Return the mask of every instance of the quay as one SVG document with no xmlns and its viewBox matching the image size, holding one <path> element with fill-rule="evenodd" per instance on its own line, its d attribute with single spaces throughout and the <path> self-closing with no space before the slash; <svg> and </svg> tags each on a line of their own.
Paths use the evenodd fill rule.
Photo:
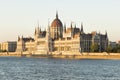
<svg viewBox="0 0 120 80">
<path fill-rule="evenodd" d="M 89 53 L 75 54 L 68 54 L 70 55 L 66 54 L 31 54 L 27 52 L 22 53 L 18 52 L 3 52 L 5 53 L 0 53 L 0 57 L 26 57 L 41 58 L 48 58 L 63 59 L 120 59 L 120 53 Z"/>
</svg>

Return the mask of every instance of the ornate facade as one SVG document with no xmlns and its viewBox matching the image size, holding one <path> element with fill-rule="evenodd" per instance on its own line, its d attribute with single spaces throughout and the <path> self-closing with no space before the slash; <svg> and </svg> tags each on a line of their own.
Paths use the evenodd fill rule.
<svg viewBox="0 0 120 80">
<path fill-rule="evenodd" d="M 52 25 L 48 25 L 47 29 L 43 31 L 41 29 L 39 26 L 39 24 L 35 29 L 34 38 L 29 37 L 29 38 L 18 37 L 17 46 L 16 52 L 17 51 L 28 51 L 34 54 L 39 54 L 46 53 L 48 54 L 50 52 L 61 52 L 59 53 L 68 52 L 89 52 L 91 51 L 91 47 L 93 44 L 97 44 L 100 52 L 101 52 L 105 51 L 108 46 L 108 38 L 107 33 L 105 34 L 104 35 L 96 32 L 94 32 L 87 34 L 85 33 L 83 28 L 83 24 L 81 24 L 80 28 L 77 28 L 75 24 L 74 28 L 72 22 L 70 26 L 70 27 L 67 28 L 65 24 L 64 23 L 64 27 L 61 21 L 58 16 L 58 13 L 56 13 L 56 17 L 51 24 Z"/>
</svg>

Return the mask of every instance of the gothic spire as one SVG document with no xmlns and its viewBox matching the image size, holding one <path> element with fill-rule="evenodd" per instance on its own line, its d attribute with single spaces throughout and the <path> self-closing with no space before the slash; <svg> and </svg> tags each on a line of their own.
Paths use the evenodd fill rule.
<svg viewBox="0 0 120 80">
<path fill-rule="evenodd" d="M 36 33 L 36 27 L 35 29 L 35 35 Z"/>
<path fill-rule="evenodd" d="M 100 35 L 100 30 L 98 34 Z"/>
<path fill-rule="evenodd" d="M 76 28 L 76 23 L 75 25 L 75 30 Z"/>
<path fill-rule="evenodd" d="M 50 26 L 49 17 L 48 19 L 48 26 Z"/>
<path fill-rule="evenodd" d="M 73 27 L 72 26 L 72 21 L 70 26 L 72 30 Z"/>
<path fill-rule="evenodd" d="M 23 41 L 23 34 L 21 38 Z"/>
<path fill-rule="evenodd" d="M 105 34 L 107 38 L 107 31 L 105 31 Z"/>
<path fill-rule="evenodd" d="M 58 19 L 58 11 L 56 11 L 56 19 Z"/>
<path fill-rule="evenodd" d="M 41 27 L 38 28 L 40 28 L 39 30 L 41 33 Z"/>
<path fill-rule="evenodd" d="M 18 41 L 20 41 L 20 36 L 18 36 Z"/>
<path fill-rule="evenodd" d="M 66 23 L 64 23 L 64 32 L 66 32 Z"/>
<path fill-rule="evenodd" d="M 40 33 L 40 28 L 38 27 L 37 26 L 35 30 L 37 31 L 35 31 L 37 35 L 38 34 Z"/>
<path fill-rule="evenodd" d="M 83 23 L 81 23 L 81 33 L 84 33 L 83 27 Z"/>
<path fill-rule="evenodd" d="M 37 27 L 39 27 L 39 20 L 37 20 Z"/>
<path fill-rule="evenodd" d="M 40 32 L 39 21 L 40 20 L 37 20 L 37 24 L 36 31 L 34 31 L 38 34 Z"/>
</svg>

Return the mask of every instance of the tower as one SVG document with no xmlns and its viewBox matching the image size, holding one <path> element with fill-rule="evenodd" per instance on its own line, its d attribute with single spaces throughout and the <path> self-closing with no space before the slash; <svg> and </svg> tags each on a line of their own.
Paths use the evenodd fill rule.
<svg viewBox="0 0 120 80">
<path fill-rule="evenodd" d="M 109 45 L 109 41 L 107 31 L 105 31 L 105 39 L 106 37 L 105 42 L 106 42 L 105 45 L 105 49 L 106 51 Z"/>
<path fill-rule="evenodd" d="M 56 19 L 58 19 L 58 11 L 56 11 Z"/>
<path fill-rule="evenodd" d="M 47 47 L 46 45 L 47 53 L 49 52 L 52 52 L 53 50 L 53 46 L 51 36 L 50 30 L 50 26 L 48 24 L 48 27 L 46 31 L 46 43 Z"/>
<path fill-rule="evenodd" d="M 80 33 L 83 34 L 84 32 L 83 27 L 83 23 L 81 23 L 81 28 Z"/>
<path fill-rule="evenodd" d="M 70 26 L 71 30 L 71 36 L 73 39 L 74 32 L 73 34 L 73 30 L 72 21 Z"/>
<path fill-rule="evenodd" d="M 21 39 L 18 35 L 17 47 L 16 51 L 18 52 L 22 52 L 25 51 L 25 43 L 22 35 Z"/>
<path fill-rule="evenodd" d="M 41 32 L 41 28 L 39 26 L 39 22 L 36 28 L 35 27 L 34 39 L 37 40 L 35 39 L 39 38 L 40 32 Z"/>
<path fill-rule="evenodd" d="M 52 40 L 53 39 L 63 38 L 61 37 L 63 37 L 62 33 L 63 35 L 63 26 L 61 21 L 58 17 L 58 12 L 56 12 L 56 17 L 51 24 L 50 31 Z"/>
</svg>

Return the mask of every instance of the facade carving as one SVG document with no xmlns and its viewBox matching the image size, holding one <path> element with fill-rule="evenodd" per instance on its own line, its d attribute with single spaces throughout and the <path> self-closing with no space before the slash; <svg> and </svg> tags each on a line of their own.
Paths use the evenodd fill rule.
<svg viewBox="0 0 120 80">
<path fill-rule="evenodd" d="M 16 52 L 17 51 L 28 51 L 32 53 L 33 54 L 41 54 L 45 53 L 47 54 L 51 52 L 70 52 L 68 51 L 73 52 L 90 52 L 91 50 L 91 46 L 94 44 L 98 44 L 99 50 L 100 52 L 104 52 L 108 46 L 108 38 L 107 33 L 103 34 L 102 34 L 95 32 L 89 33 L 87 34 L 84 32 L 83 25 L 82 23 L 80 27 L 73 26 L 72 22 L 70 26 L 71 27 L 66 27 L 66 24 L 64 24 L 64 27 L 61 21 L 58 16 L 58 13 L 56 13 L 56 17 L 51 24 L 52 25 L 48 25 L 47 29 L 43 31 L 41 29 L 39 26 L 39 24 L 35 29 L 34 38 L 29 37 L 29 38 L 18 37 L 17 46 Z"/>
</svg>

